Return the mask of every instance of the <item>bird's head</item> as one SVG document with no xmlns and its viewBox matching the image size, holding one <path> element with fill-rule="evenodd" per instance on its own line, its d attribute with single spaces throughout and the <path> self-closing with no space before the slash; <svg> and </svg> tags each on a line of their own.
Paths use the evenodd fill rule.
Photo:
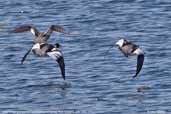
<svg viewBox="0 0 171 114">
<path fill-rule="evenodd" d="M 121 39 L 119 40 L 114 44 L 117 46 L 122 47 L 126 41 L 125 39 Z"/>
<path fill-rule="evenodd" d="M 55 46 L 57 48 L 61 47 L 62 46 L 58 43 L 56 43 Z"/>
</svg>

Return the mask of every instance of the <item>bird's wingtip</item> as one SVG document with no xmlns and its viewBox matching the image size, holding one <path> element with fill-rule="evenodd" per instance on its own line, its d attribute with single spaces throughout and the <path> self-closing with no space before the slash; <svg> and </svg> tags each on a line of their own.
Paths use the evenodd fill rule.
<svg viewBox="0 0 171 114">
<path fill-rule="evenodd" d="M 137 76 L 137 75 L 136 73 L 133 77 L 134 80 Z"/>
<path fill-rule="evenodd" d="M 64 75 L 63 78 L 65 80 L 66 80 Z"/>
</svg>

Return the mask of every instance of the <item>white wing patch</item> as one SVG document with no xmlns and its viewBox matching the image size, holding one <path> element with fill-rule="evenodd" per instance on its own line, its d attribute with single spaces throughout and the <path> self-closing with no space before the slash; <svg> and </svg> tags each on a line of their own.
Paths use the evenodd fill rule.
<svg viewBox="0 0 171 114">
<path fill-rule="evenodd" d="M 144 54 L 143 50 L 142 50 L 139 48 L 137 48 L 133 53 L 137 55 L 139 55 Z"/>
<path fill-rule="evenodd" d="M 54 51 L 52 52 L 48 52 L 47 55 L 51 57 L 55 60 L 56 60 L 62 56 L 62 53 L 59 51 Z"/>
</svg>

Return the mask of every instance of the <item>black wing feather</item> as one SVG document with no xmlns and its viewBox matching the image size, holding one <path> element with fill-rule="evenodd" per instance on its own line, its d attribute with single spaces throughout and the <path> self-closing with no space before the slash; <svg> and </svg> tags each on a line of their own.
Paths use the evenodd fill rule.
<svg viewBox="0 0 171 114">
<path fill-rule="evenodd" d="M 142 68 L 144 60 L 144 55 L 142 54 L 140 55 L 138 55 L 137 59 L 137 63 L 136 74 L 132 77 L 134 78 L 138 75 Z"/>
<path fill-rule="evenodd" d="M 29 54 L 32 49 L 32 47 L 31 47 L 24 56 L 21 61 L 21 64 L 23 64 L 28 54 Z"/>
<path fill-rule="evenodd" d="M 64 59 L 61 55 L 60 59 L 59 57 L 57 61 L 58 62 L 61 72 L 63 78 L 65 81 L 65 66 Z"/>
</svg>

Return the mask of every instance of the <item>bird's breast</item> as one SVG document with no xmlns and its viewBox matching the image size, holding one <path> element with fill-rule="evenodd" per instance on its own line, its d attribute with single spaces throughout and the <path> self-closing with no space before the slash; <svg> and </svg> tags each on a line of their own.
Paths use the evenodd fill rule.
<svg viewBox="0 0 171 114">
<path fill-rule="evenodd" d="M 40 49 L 32 49 L 33 54 L 37 56 L 45 56 L 46 54 L 46 52 L 44 50 Z"/>
</svg>

